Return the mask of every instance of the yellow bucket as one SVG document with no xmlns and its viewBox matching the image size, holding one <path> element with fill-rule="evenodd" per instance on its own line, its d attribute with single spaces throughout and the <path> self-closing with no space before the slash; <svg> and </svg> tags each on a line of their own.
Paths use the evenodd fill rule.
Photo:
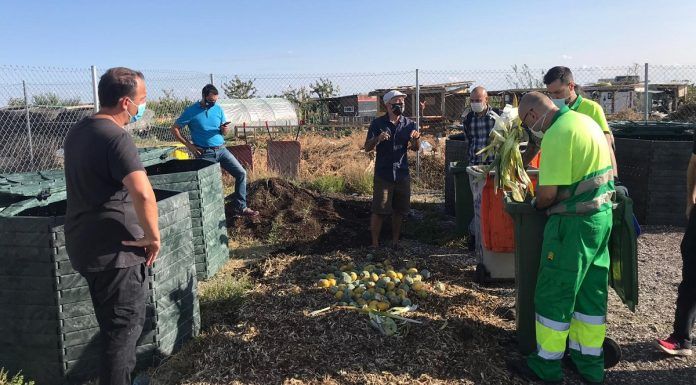
<svg viewBox="0 0 696 385">
<path fill-rule="evenodd" d="M 185 160 L 190 159 L 190 157 L 189 153 L 186 148 L 183 144 L 178 144 L 172 154 L 173 158 L 179 160 Z"/>
</svg>

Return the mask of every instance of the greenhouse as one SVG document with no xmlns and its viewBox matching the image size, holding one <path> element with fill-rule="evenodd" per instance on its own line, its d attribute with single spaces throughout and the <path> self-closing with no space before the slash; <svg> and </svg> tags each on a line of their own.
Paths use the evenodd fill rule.
<svg viewBox="0 0 696 385">
<path fill-rule="evenodd" d="M 228 120 L 231 121 L 231 126 L 241 128 L 245 123 L 247 127 L 264 127 L 267 122 L 270 127 L 297 126 L 299 123 L 297 113 L 294 105 L 289 100 L 282 98 L 264 98 L 242 99 L 221 99 L 217 102 L 223 109 Z"/>
</svg>

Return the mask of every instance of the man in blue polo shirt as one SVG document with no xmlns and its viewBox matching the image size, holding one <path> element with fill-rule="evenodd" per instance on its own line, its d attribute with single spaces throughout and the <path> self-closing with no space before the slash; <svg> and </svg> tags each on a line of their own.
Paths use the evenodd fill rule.
<svg viewBox="0 0 696 385">
<path fill-rule="evenodd" d="M 226 120 L 224 112 L 220 106 L 216 104 L 218 97 L 218 91 L 214 85 L 208 84 L 203 88 L 201 101 L 189 106 L 176 121 L 171 130 L 176 139 L 185 145 L 192 154 L 198 158 L 220 163 L 221 167 L 235 178 L 235 191 L 232 202 L 236 213 L 243 216 L 257 216 L 258 212 L 247 207 L 246 198 L 246 171 L 239 162 L 227 149 L 224 144 L 224 138 L 230 122 Z M 191 135 L 191 141 L 184 137 L 180 129 L 188 125 Z"/>
<path fill-rule="evenodd" d="M 372 247 L 379 247 L 379 238 L 384 216 L 392 215 L 392 247 L 397 249 L 403 217 L 408 213 L 410 206 L 410 182 L 407 155 L 407 149 L 418 151 L 420 144 L 420 134 L 414 122 L 403 115 L 405 104 L 405 94 L 394 90 L 387 93 L 383 98 L 387 113 L 373 120 L 370 126 L 364 148 L 368 153 L 376 148 L 376 154 L 371 224 Z"/>
</svg>

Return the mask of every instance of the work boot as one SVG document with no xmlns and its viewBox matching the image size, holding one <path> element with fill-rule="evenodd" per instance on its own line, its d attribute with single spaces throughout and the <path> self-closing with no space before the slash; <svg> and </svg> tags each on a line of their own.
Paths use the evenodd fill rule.
<svg viewBox="0 0 696 385">
<path fill-rule="evenodd" d="M 680 341 L 671 335 L 664 340 L 658 340 L 656 344 L 658 348 L 667 353 L 671 355 L 678 356 L 691 356 L 693 353 L 691 347 L 691 342 L 687 341 Z"/>
<path fill-rule="evenodd" d="M 586 379 L 578 369 L 575 363 L 568 354 L 563 359 L 563 363 L 572 371 L 581 377 L 583 383 L 590 385 L 600 385 L 604 384 L 604 380 L 598 381 L 593 381 Z"/>
<path fill-rule="evenodd" d="M 562 383 L 562 380 L 552 381 L 547 381 L 540 378 L 527 364 L 526 360 L 522 359 L 517 360 L 511 360 L 507 362 L 508 370 L 529 382 L 536 382 L 544 384 L 558 384 Z"/>
</svg>

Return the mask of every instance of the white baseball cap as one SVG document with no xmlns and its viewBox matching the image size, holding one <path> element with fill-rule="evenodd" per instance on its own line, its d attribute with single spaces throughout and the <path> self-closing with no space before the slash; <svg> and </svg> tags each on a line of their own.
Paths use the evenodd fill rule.
<svg viewBox="0 0 696 385">
<path fill-rule="evenodd" d="M 399 96 L 407 96 L 406 94 L 396 90 L 391 90 L 393 91 L 390 91 L 383 96 L 383 100 L 385 104 L 389 102 L 392 99 Z"/>
</svg>

